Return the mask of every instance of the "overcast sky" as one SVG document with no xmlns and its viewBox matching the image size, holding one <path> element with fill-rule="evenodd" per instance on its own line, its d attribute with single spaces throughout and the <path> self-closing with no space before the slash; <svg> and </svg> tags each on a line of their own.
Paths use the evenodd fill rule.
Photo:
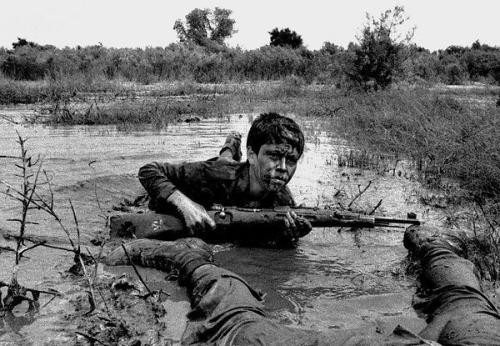
<svg viewBox="0 0 500 346">
<path fill-rule="evenodd" d="M 0 0 L 2 15 L 0 21 L 0 46 L 11 48 L 11 44 L 19 37 L 42 44 L 52 44 L 58 47 L 69 47 L 93 45 L 100 42 L 107 47 L 128 47 L 165 46 L 178 40 L 172 27 L 176 19 L 182 18 L 194 8 L 212 8 L 216 6 L 232 10 L 238 32 L 227 42 L 231 46 L 238 45 L 247 50 L 269 44 L 269 31 L 275 27 L 282 28 L 288 27 L 302 36 L 305 45 L 310 49 L 319 49 L 326 40 L 344 47 L 357 36 L 366 20 L 365 12 L 376 16 L 386 9 L 399 5 L 404 6 L 412 24 L 417 27 L 413 41 L 423 47 L 434 50 L 453 45 L 469 46 L 477 39 L 490 45 L 500 46 L 500 0 L 403 0 L 399 1 L 385 0 L 305 0 L 301 1 L 263 0 L 219 0 L 213 1 L 189 0 L 22 0 Z"/>
</svg>

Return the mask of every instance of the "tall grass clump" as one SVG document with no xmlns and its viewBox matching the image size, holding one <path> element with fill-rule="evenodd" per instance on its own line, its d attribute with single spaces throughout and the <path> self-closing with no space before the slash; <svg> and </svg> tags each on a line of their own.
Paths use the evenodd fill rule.
<svg viewBox="0 0 500 346">
<path fill-rule="evenodd" d="M 459 101 L 455 98 L 440 95 L 424 90 L 413 90 L 403 91 L 393 90 L 376 93 L 356 94 L 342 100 L 345 110 L 337 118 L 336 125 L 344 137 L 358 144 L 376 151 L 409 158 L 428 181 L 438 184 L 445 178 L 456 179 L 465 190 L 469 191 L 474 198 L 500 198 L 500 110 L 492 105 L 481 105 Z"/>
<path fill-rule="evenodd" d="M 175 99 L 151 99 L 145 98 L 141 100 L 122 100 L 118 102 L 100 103 L 96 101 L 87 103 L 84 106 L 67 104 L 63 107 L 55 110 L 47 118 L 46 122 L 53 125 L 93 125 L 124 124 L 150 124 L 161 127 L 167 126 L 170 123 L 185 120 L 185 116 L 191 116 L 195 119 L 200 120 L 196 117 L 221 116 L 221 110 L 230 109 L 230 100 L 224 96 L 216 97 L 203 96 L 187 99 L 189 100 Z"/>
<path fill-rule="evenodd" d="M 41 101 L 44 97 L 44 89 L 40 82 L 36 82 L 16 81 L 8 79 L 0 78 L 0 104 L 26 104 L 35 103 Z"/>
<path fill-rule="evenodd" d="M 125 88 L 118 83 L 106 79 L 89 77 L 82 74 L 76 75 L 60 75 L 56 77 L 46 77 L 45 79 L 37 81 L 21 81 L 4 78 L 0 78 L 0 104 L 30 104 L 42 102 L 59 102 L 76 97 L 81 99 L 87 97 L 89 93 L 106 93 L 119 94 L 125 92 Z"/>
</svg>

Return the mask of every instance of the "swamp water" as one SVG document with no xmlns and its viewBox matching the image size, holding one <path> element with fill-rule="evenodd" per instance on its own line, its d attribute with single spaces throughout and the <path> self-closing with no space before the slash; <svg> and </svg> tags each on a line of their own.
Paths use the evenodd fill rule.
<svg viewBox="0 0 500 346">
<path fill-rule="evenodd" d="M 218 245 L 216 259 L 223 266 L 243 276 L 250 284 L 266 293 L 266 306 L 271 317 L 288 325 L 325 331 L 333 329 L 376 327 L 386 331 L 401 323 L 417 332 L 424 325 L 410 306 L 415 284 L 412 279 L 405 276 L 403 262 L 406 255 L 402 242 L 404 228 L 375 229 L 352 232 L 335 228 L 320 228 L 301 239 L 297 248 L 284 250 L 271 249 L 239 248 L 228 245 Z M 162 130 L 141 129 L 126 132 L 118 131 L 115 126 L 94 126 L 54 127 L 15 124 L 0 119 L 0 155 L 19 156 L 16 131 L 29 139 L 26 145 L 31 155 L 42 155 L 44 168 L 52 179 L 56 209 L 65 223 L 74 229 L 68 198 L 75 207 L 82 233 L 82 244 L 92 246 L 89 240 L 106 233 L 105 218 L 113 213 L 112 206 L 117 205 L 125 198 L 132 199 L 142 190 L 136 177 L 139 166 L 152 161 L 168 161 L 173 162 L 201 160 L 216 156 L 228 133 L 234 130 L 246 134 L 253 115 L 235 115 L 227 118 L 202 120 L 198 122 L 173 124 Z M 403 216 L 410 210 L 429 223 L 439 224 L 439 216 L 419 205 L 417 196 L 418 184 L 402 176 L 337 166 L 337 154 L 349 151 L 345 143 L 327 134 L 324 119 L 297 118 L 306 135 L 306 149 L 290 186 L 297 202 L 310 206 L 335 206 L 338 197 L 349 203 L 371 180 L 370 187 L 354 204 L 369 210 L 383 200 L 376 212 L 391 216 Z M 0 320 L 0 344 L 46 344 L 72 342 L 75 329 L 65 316 L 73 309 L 64 296 L 50 301 L 51 297 L 42 295 L 40 312 L 20 318 L 10 313 Z M 73 261 L 71 253 L 39 247 L 29 252 L 18 271 L 21 285 L 45 290 L 53 288 L 67 295 L 81 289 L 66 272 Z M 140 272 L 153 288 L 163 287 L 171 296 L 163 303 L 167 311 L 166 325 L 171 331 L 171 340 L 178 341 L 184 326 L 183 318 L 189 307 L 184 290 L 164 280 L 165 275 L 157 270 L 144 269 Z M 68 244 L 64 234 L 49 216 L 34 211 L 30 220 L 40 223 L 29 227 L 28 234 L 45 236 L 60 244 Z M 6 220 L 19 215 L 20 205 L 2 195 L 0 206 L 0 231 L 14 233 L 17 224 Z M 14 259 L 13 253 L 2 252 L 0 256 L 0 281 L 9 282 Z M 0 179 L 19 186 L 13 175 L 15 171 L 12 160 L 0 159 Z M 27 111 L 22 109 L 5 109 L 0 111 L 4 118 L 19 119 Z M 118 275 L 125 271 L 134 275 L 130 267 L 103 268 Z"/>
</svg>

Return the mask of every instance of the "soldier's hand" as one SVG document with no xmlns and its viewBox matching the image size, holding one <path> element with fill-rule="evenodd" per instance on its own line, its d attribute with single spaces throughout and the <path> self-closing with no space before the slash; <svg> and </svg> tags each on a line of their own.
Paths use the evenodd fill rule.
<svg viewBox="0 0 500 346">
<path fill-rule="evenodd" d="M 198 235 L 208 230 L 213 230 L 216 226 L 214 221 L 209 215 L 203 206 L 195 202 L 191 201 L 191 205 L 190 205 L 182 210 L 187 229 L 190 235 Z"/>
<path fill-rule="evenodd" d="M 189 235 L 198 235 L 206 231 L 215 229 L 216 225 L 214 221 L 207 212 L 203 206 L 193 201 L 179 191 L 177 190 L 166 200 L 173 204 L 174 204 L 182 215 L 184 219 L 187 231 L 188 231 Z"/>
<path fill-rule="evenodd" d="M 286 216 L 284 220 L 284 224 L 283 237 L 295 241 L 302 237 L 306 235 L 312 230 L 312 226 L 310 222 L 306 218 L 299 216 L 297 216 L 295 212 L 291 211 L 286 214 Z"/>
</svg>

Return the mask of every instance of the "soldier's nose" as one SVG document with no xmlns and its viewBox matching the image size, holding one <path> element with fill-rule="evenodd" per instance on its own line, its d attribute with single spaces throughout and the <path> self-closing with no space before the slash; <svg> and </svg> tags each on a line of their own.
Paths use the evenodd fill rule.
<svg viewBox="0 0 500 346">
<path fill-rule="evenodd" d="M 286 170 L 286 158 L 284 157 L 280 159 L 279 164 L 279 168 L 285 170 Z"/>
</svg>

